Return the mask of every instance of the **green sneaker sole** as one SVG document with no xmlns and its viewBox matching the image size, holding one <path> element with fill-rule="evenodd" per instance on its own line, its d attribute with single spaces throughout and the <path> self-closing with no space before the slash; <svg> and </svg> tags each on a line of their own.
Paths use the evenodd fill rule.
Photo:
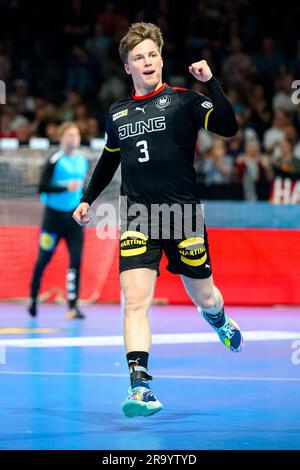
<svg viewBox="0 0 300 470">
<path fill-rule="evenodd" d="M 158 412 L 163 408 L 163 406 L 160 402 L 158 405 L 152 406 L 148 404 L 152 402 L 147 403 L 135 400 L 128 400 L 124 402 L 123 402 L 121 406 L 121 408 L 125 416 L 129 418 L 140 416 L 149 416 Z"/>
</svg>

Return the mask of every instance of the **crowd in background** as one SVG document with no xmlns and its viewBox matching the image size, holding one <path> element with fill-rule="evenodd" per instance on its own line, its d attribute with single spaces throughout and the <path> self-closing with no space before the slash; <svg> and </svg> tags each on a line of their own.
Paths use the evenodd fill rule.
<svg viewBox="0 0 300 470">
<path fill-rule="evenodd" d="M 205 85 L 195 81 L 188 71 L 188 64 L 202 59 L 207 60 L 234 107 L 239 124 L 239 132 L 231 139 L 220 139 L 204 131 L 200 131 L 195 153 L 195 168 L 203 197 L 219 199 L 226 198 L 255 200 L 268 198 L 272 181 L 276 175 L 288 176 L 292 179 L 300 178 L 300 106 L 297 102 L 298 95 L 292 85 L 295 80 L 300 80 L 300 36 L 295 22 L 300 12 L 300 5 L 295 2 L 285 9 L 275 3 L 240 0 L 188 0 L 183 8 L 178 8 L 177 2 L 169 0 L 127 1 L 67 0 L 59 3 L 51 0 L 37 1 L 0 0 L 1 29 L 0 34 L 0 77 L 7 85 L 7 105 L 0 105 L 0 137 L 17 137 L 21 144 L 27 144 L 32 136 L 47 137 L 52 144 L 58 141 L 58 127 L 61 122 L 75 120 L 79 126 L 84 144 L 94 138 L 103 136 L 105 131 L 105 115 L 111 103 L 126 96 L 131 90 L 131 80 L 125 73 L 118 55 L 118 44 L 133 21 L 152 21 L 160 27 L 164 36 L 164 81 L 173 85 L 191 88 L 206 94 Z"/>
</svg>

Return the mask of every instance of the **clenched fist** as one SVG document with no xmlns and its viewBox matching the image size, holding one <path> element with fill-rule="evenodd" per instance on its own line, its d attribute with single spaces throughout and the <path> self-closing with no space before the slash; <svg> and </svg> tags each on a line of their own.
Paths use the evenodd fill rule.
<svg viewBox="0 0 300 470">
<path fill-rule="evenodd" d="M 204 82 L 208 81 L 212 77 L 212 73 L 210 68 L 206 61 L 204 60 L 200 60 L 202 61 L 196 62 L 194 63 L 189 66 L 189 72 L 199 81 Z"/>
<path fill-rule="evenodd" d="M 76 210 L 73 213 L 73 218 L 80 226 L 84 226 L 88 224 L 89 223 L 91 219 L 90 218 L 87 214 L 90 208 L 90 206 L 88 203 L 82 202 L 84 203 L 80 203 Z"/>
</svg>

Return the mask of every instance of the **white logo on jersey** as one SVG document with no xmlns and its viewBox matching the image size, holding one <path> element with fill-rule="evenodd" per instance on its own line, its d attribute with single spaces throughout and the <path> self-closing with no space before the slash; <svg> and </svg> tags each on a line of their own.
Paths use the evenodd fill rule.
<svg viewBox="0 0 300 470">
<path fill-rule="evenodd" d="M 142 107 L 137 107 L 134 109 L 138 111 L 138 110 L 142 111 L 145 115 L 145 107 L 148 105 L 146 105 Z"/>
<path fill-rule="evenodd" d="M 121 111 L 112 115 L 112 120 L 114 121 L 119 118 L 125 116 L 127 116 L 128 112 L 128 109 L 125 109 Z"/>
<path fill-rule="evenodd" d="M 207 109 L 212 108 L 213 106 L 213 104 L 212 103 L 208 101 L 203 101 L 205 102 L 201 103 L 201 107 L 202 106 Z"/>
<path fill-rule="evenodd" d="M 138 121 L 134 123 L 125 124 L 119 127 L 118 130 L 120 140 L 127 139 L 125 138 L 141 135 L 145 133 L 149 133 L 158 131 L 162 131 L 166 129 L 165 116 L 160 116 L 162 117 L 157 117 L 151 118 L 146 121 Z"/>
<path fill-rule="evenodd" d="M 155 106 L 159 109 L 165 109 L 171 102 L 171 97 L 168 95 L 166 95 L 159 98 L 155 101 Z"/>
</svg>

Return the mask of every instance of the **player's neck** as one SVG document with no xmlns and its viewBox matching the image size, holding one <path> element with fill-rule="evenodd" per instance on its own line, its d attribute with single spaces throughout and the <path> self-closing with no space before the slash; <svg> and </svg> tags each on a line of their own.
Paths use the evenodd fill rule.
<svg viewBox="0 0 300 470">
<path fill-rule="evenodd" d="M 142 96 L 147 95 L 152 93 L 158 89 L 162 86 L 162 80 L 160 80 L 157 85 L 156 85 L 152 87 L 146 87 L 142 85 L 138 84 L 134 84 L 134 88 L 135 90 L 134 95 L 137 96 Z"/>
<path fill-rule="evenodd" d="M 63 147 L 62 146 L 62 151 L 67 155 L 71 157 L 75 155 L 77 149 L 72 147 L 73 148 Z"/>
</svg>

